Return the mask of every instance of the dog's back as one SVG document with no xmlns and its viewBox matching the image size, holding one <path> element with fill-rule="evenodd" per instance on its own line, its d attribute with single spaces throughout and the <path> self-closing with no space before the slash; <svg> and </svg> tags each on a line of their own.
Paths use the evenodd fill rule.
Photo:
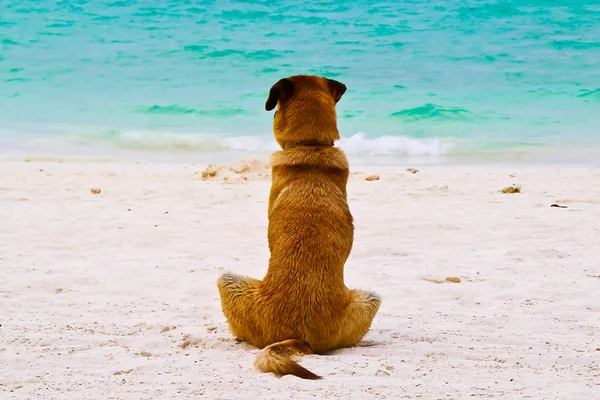
<svg viewBox="0 0 600 400">
<path fill-rule="evenodd" d="M 270 200 L 268 237 L 271 254 L 268 271 L 263 281 L 264 294 L 281 294 L 273 296 L 267 314 L 272 316 L 274 320 L 289 327 L 283 336 L 294 334 L 296 338 L 307 341 L 316 353 L 326 349 L 340 330 L 335 326 L 351 299 L 343 280 L 344 265 L 351 250 L 353 239 L 353 221 L 346 199 L 346 184 L 348 176 L 347 160 L 341 150 L 331 147 L 299 147 L 276 153 L 272 158 L 273 184 Z M 282 309 L 286 317 L 282 319 Z"/>
</svg>

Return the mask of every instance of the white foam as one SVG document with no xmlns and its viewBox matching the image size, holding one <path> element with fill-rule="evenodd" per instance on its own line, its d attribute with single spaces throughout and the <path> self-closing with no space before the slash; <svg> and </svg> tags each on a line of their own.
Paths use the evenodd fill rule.
<svg viewBox="0 0 600 400">
<path fill-rule="evenodd" d="M 114 130 L 100 135 L 96 134 L 84 133 L 71 136 L 60 136 L 52 135 L 31 137 L 24 141 L 0 140 L 0 148 L 6 157 L 12 153 L 25 154 L 29 157 L 33 154 L 62 156 L 71 155 L 94 157 L 136 157 L 142 153 L 146 153 L 144 157 L 170 159 L 174 157 L 178 160 L 191 157 L 195 160 L 207 159 L 213 162 L 229 157 L 236 158 L 246 155 L 255 156 L 271 153 L 280 149 L 272 134 L 230 136 L 213 133 L 187 133 L 167 131 L 124 130 L 119 132 Z M 393 162 L 394 158 L 411 157 L 424 157 L 433 160 L 448 153 L 451 145 L 442 143 L 436 139 L 416 139 L 398 136 L 368 137 L 362 132 L 343 138 L 336 143 L 350 158 L 363 160 L 370 164 L 376 157 L 378 162 Z"/>
<path fill-rule="evenodd" d="M 196 134 L 165 132 L 141 131 L 123 131 L 114 136 L 112 144 L 121 147 L 148 150 L 160 150 L 164 151 L 183 150 L 189 150 L 205 152 L 224 151 L 239 151 L 255 153 L 271 152 L 279 149 L 272 135 L 244 136 L 222 136 L 215 134 Z M 424 156 L 436 156 L 445 155 L 449 148 L 449 144 L 442 144 L 438 139 L 416 139 L 399 136 L 388 136 L 369 138 L 363 133 L 358 133 L 348 137 L 344 137 L 336 144 L 350 156 L 405 156 L 409 155 Z"/>
<path fill-rule="evenodd" d="M 443 145 L 438 139 L 416 139 L 400 136 L 384 136 L 376 138 L 366 138 L 364 133 L 358 133 L 347 138 L 343 138 L 338 143 L 340 148 L 346 152 L 349 156 L 404 156 L 408 155 L 423 156 L 439 156 L 447 153 L 449 145 Z"/>
<path fill-rule="evenodd" d="M 264 138 L 253 136 L 238 136 L 232 137 L 215 134 L 196 134 L 153 131 L 124 131 L 117 134 L 113 133 L 111 143 L 116 146 L 133 149 L 166 151 L 189 150 L 204 152 L 209 152 L 233 150 L 238 151 L 258 152 L 273 151 L 276 147 L 275 143 L 270 145 Z"/>
</svg>

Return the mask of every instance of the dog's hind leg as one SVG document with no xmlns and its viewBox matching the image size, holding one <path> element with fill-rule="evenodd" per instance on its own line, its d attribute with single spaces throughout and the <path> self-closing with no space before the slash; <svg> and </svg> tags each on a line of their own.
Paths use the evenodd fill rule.
<svg viewBox="0 0 600 400">
<path fill-rule="evenodd" d="M 351 301 L 347 309 L 340 322 L 341 329 L 339 339 L 336 348 L 341 348 L 353 346 L 360 342 L 367 333 L 377 312 L 378 312 L 381 302 L 380 296 L 374 293 L 360 290 L 351 290 Z"/>
<path fill-rule="evenodd" d="M 256 345 L 258 326 L 255 317 L 260 316 L 260 312 L 257 308 L 256 295 L 259 289 L 261 281 L 251 278 L 228 273 L 220 276 L 217 281 L 217 285 L 220 295 L 223 314 L 227 319 L 231 333 L 239 340 L 244 340 Z"/>
</svg>

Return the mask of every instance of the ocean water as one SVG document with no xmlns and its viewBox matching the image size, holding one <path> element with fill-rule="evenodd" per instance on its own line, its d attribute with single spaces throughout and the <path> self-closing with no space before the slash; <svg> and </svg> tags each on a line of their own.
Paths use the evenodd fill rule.
<svg viewBox="0 0 600 400">
<path fill-rule="evenodd" d="M 535 157 L 544 154 L 594 157 L 600 146 L 600 0 L 481 0 L 311 1 L 289 0 L 250 1 L 236 0 L 191 1 L 141 0 L 94 1 L 0 0 L 0 145 L 5 153 L 13 149 L 42 152 L 93 151 L 105 154 L 142 151 L 199 158 L 208 154 L 268 152 L 276 148 L 271 132 L 272 114 L 263 110 L 269 87 L 282 77 L 303 73 L 323 75 L 344 82 L 349 88 L 338 106 L 341 147 L 351 156 L 401 161 L 414 156 L 440 159 L 463 156 L 503 159 Z"/>
</svg>

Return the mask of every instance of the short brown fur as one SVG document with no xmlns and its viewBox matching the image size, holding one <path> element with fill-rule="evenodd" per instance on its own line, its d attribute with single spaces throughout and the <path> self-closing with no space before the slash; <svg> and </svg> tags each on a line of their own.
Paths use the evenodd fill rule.
<svg viewBox="0 0 600 400">
<path fill-rule="evenodd" d="M 277 107 L 273 125 L 275 138 L 283 150 L 272 155 L 272 184 L 268 207 L 268 241 L 271 254 L 267 273 L 262 281 L 228 273 L 220 276 L 217 283 L 223 311 L 233 335 L 262 349 L 255 362 L 256 367 L 263 372 L 272 372 L 279 376 L 290 374 L 307 379 L 320 378 L 297 364 L 292 358 L 297 355 L 314 353 L 320 354 L 357 344 L 367 332 L 382 302 L 376 293 L 348 289 L 344 283 L 344 266 L 352 248 L 354 227 L 347 201 L 346 187 L 349 171 L 346 155 L 330 144 L 339 138 L 335 106 L 347 89 L 342 83 L 322 77 L 301 75 L 282 79 L 271 88 L 265 107 L 269 111 Z"/>
</svg>

